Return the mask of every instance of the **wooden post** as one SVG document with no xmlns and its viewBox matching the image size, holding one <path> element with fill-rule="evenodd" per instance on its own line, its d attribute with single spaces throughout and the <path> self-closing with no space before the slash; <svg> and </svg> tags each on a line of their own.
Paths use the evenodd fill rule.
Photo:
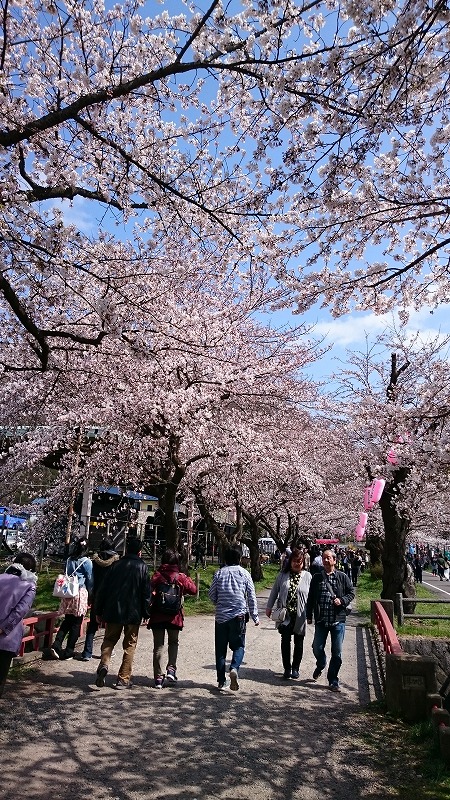
<svg viewBox="0 0 450 800">
<path fill-rule="evenodd" d="M 395 596 L 396 600 L 396 608 L 398 625 L 401 626 L 404 624 L 404 616 L 403 601 L 403 597 L 401 593 L 397 593 Z"/>
</svg>

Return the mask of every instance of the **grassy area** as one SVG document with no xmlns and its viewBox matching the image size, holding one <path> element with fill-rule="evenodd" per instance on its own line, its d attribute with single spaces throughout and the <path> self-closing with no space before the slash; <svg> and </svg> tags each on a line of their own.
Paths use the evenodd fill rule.
<svg viewBox="0 0 450 800">
<path fill-rule="evenodd" d="M 352 605 L 359 612 L 370 617 L 370 606 L 371 600 L 379 599 L 381 594 L 382 587 L 382 583 L 381 579 L 372 577 L 372 576 L 369 570 L 365 570 L 359 575 L 355 600 Z"/>
<path fill-rule="evenodd" d="M 400 627 L 397 626 L 398 633 L 404 635 L 414 635 L 425 636 L 435 638 L 450 638 L 450 620 L 422 620 L 413 619 L 405 621 L 404 625 Z M 422 605 L 418 604 L 415 610 L 417 614 L 438 615 L 450 615 L 450 605 L 445 605 L 428 603 Z M 417 592 L 417 597 L 424 599 L 432 599 L 436 595 L 426 587 L 420 584 L 416 586 Z M 426 574 L 424 571 L 424 579 L 426 579 Z"/>
<path fill-rule="evenodd" d="M 47 571 L 43 571 L 39 573 L 34 608 L 41 611 L 54 611 L 58 610 L 60 601 L 58 598 L 52 596 L 52 593 L 55 580 L 60 571 L 57 569 L 50 569 Z"/>
</svg>

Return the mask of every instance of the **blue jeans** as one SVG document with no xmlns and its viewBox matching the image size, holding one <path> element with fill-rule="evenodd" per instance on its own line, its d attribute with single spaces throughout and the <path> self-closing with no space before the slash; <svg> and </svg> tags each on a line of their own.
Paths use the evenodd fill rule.
<svg viewBox="0 0 450 800">
<path fill-rule="evenodd" d="M 325 646 L 329 633 L 331 637 L 331 656 L 327 673 L 327 677 L 329 684 L 338 683 L 338 675 L 342 662 L 342 646 L 345 634 L 345 623 L 341 622 L 331 626 L 318 622 L 315 626 L 315 632 L 312 647 L 316 662 L 317 667 L 320 671 L 324 671 L 327 661 L 325 650 Z"/>
<path fill-rule="evenodd" d="M 99 627 L 94 610 L 94 604 L 92 603 L 90 614 L 90 619 L 87 628 L 86 633 L 85 642 L 82 655 L 84 657 L 91 658 L 93 653 L 93 649 L 94 637 Z"/>
<path fill-rule="evenodd" d="M 233 618 L 226 622 L 215 624 L 215 646 L 217 679 L 219 684 L 225 683 L 225 665 L 228 645 L 233 653 L 230 665 L 230 669 L 235 669 L 238 671 L 243 660 L 245 649 L 245 639 L 246 625 L 244 616 L 239 616 Z"/>
</svg>

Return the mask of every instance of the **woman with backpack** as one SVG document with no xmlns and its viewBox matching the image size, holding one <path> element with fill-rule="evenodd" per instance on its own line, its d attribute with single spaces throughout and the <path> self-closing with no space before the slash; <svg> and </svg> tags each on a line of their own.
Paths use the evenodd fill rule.
<svg viewBox="0 0 450 800">
<path fill-rule="evenodd" d="M 86 556 L 87 550 L 87 543 L 83 540 L 76 539 L 73 544 L 71 553 L 66 563 L 66 575 L 77 575 L 79 586 L 78 596 L 61 599 L 59 611 L 64 617 L 54 641 L 46 656 L 53 660 L 68 660 L 73 658 L 75 646 L 80 635 L 83 620 L 88 608 L 89 595 L 93 588 L 93 568 L 91 559 Z M 63 650 L 63 643 L 67 636 L 66 648 Z"/>
<path fill-rule="evenodd" d="M 183 607 L 183 598 L 184 594 L 196 595 L 198 589 L 192 579 L 180 571 L 180 557 L 178 553 L 168 548 L 163 554 L 160 567 L 153 576 L 151 582 L 151 604 L 149 620 L 147 627 L 152 630 L 154 642 L 153 657 L 153 665 L 155 688 L 162 689 L 165 682 L 173 684 L 177 681 L 176 671 L 179 640 L 179 633 L 184 624 Z M 166 631 L 168 640 L 168 661 L 165 674 L 162 667 L 162 663 Z"/>
</svg>

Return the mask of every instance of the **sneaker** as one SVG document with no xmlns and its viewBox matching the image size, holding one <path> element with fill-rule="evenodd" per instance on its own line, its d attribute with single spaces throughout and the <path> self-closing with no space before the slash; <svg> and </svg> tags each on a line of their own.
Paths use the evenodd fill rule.
<svg viewBox="0 0 450 800">
<path fill-rule="evenodd" d="M 83 652 L 79 658 L 79 660 L 80 660 L 84 662 L 91 660 L 92 656 L 84 653 Z"/>
<path fill-rule="evenodd" d="M 298 679 L 299 677 L 299 670 L 292 669 L 291 674 L 291 678 L 294 679 Z"/>
<path fill-rule="evenodd" d="M 113 684 L 113 688 L 117 690 L 127 689 L 131 689 L 133 685 L 131 680 L 127 681 L 122 680 L 121 678 L 118 678 L 116 682 Z"/>
<path fill-rule="evenodd" d="M 313 680 L 315 681 L 321 676 L 322 672 L 323 671 L 318 668 L 316 668 L 313 673 Z"/>
<path fill-rule="evenodd" d="M 61 651 L 60 658 L 62 660 L 72 660 L 74 657 L 74 651 L 66 648 L 66 650 L 62 652 Z"/>
<path fill-rule="evenodd" d="M 164 677 L 163 675 L 160 675 L 155 678 L 155 682 L 154 685 L 156 689 L 163 689 Z"/>
<path fill-rule="evenodd" d="M 176 672 L 176 668 L 172 666 L 168 666 L 166 672 L 166 680 L 174 684 L 177 680 Z"/>
<path fill-rule="evenodd" d="M 225 681 L 221 683 L 219 681 L 218 686 L 218 690 L 221 691 L 226 690 L 227 686 L 227 682 L 225 679 Z"/>
<path fill-rule="evenodd" d="M 50 647 L 49 650 L 49 656 L 51 660 L 60 660 L 60 650 L 55 647 Z"/>
<path fill-rule="evenodd" d="M 285 670 L 282 676 L 282 680 L 289 680 L 291 676 L 291 674 L 290 670 Z"/>
<path fill-rule="evenodd" d="M 337 681 L 333 681 L 333 682 L 329 684 L 329 688 L 331 691 L 338 692 L 341 690 Z"/>
<path fill-rule="evenodd" d="M 97 675 L 95 683 L 96 686 L 100 688 L 104 687 L 105 683 L 106 676 L 108 672 L 108 669 L 106 665 L 100 665 L 97 671 Z"/>
<path fill-rule="evenodd" d="M 230 671 L 230 689 L 233 691 L 237 691 L 239 688 L 238 677 L 238 673 L 236 669 L 232 668 Z"/>
</svg>

